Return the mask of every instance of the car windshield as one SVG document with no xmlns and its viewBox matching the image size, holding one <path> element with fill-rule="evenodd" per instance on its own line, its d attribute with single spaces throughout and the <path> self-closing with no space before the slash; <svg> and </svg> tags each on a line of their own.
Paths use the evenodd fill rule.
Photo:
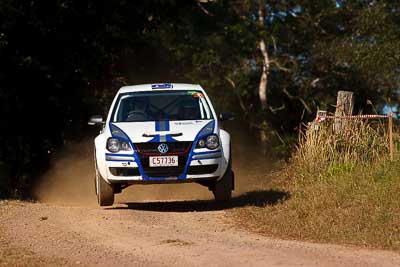
<svg viewBox="0 0 400 267">
<path fill-rule="evenodd" d="M 205 120 L 212 119 L 213 116 L 207 101 L 202 92 L 198 91 L 183 90 L 175 91 L 171 90 L 167 91 L 133 92 L 120 94 L 118 98 L 113 112 L 112 119 L 113 122 L 138 122 L 149 121 L 172 120 Z"/>
</svg>

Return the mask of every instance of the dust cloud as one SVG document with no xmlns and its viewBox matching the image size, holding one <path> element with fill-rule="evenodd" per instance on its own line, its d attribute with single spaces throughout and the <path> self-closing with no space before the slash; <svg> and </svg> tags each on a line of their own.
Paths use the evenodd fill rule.
<svg viewBox="0 0 400 267">
<path fill-rule="evenodd" d="M 93 141 L 87 138 L 85 140 L 68 142 L 63 148 L 52 156 L 50 166 L 46 173 L 42 176 L 34 187 L 33 192 L 34 197 L 40 202 L 70 205 L 89 206 L 96 205 L 96 201 L 94 187 L 94 178 Z"/>
<path fill-rule="evenodd" d="M 33 191 L 33 195 L 39 202 L 70 206 L 97 206 L 95 192 L 94 178 L 93 143 L 94 136 L 80 141 L 72 141 L 66 144 L 63 149 L 53 155 L 50 167 L 46 173 L 40 178 Z M 239 195 L 251 191 L 259 189 L 266 181 L 268 173 L 271 172 L 273 160 L 267 155 L 262 154 L 260 147 L 251 133 L 243 130 L 244 126 L 240 124 L 236 123 L 227 127 L 232 136 L 233 160 L 233 167 L 235 172 L 236 188 L 233 195 Z M 212 193 L 205 187 L 194 183 L 192 184 L 137 185 L 130 186 L 121 193 L 116 195 L 115 203 L 139 202 L 167 200 L 205 200 L 213 198 Z"/>
</svg>

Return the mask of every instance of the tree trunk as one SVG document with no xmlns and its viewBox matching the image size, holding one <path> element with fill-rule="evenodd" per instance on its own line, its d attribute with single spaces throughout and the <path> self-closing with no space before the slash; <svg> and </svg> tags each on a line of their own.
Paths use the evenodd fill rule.
<svg viewBox="0 0 400 267">
<path fill-rule="evenodd" d="M 266 44 L 264 39 L 259 40 L 259 48 L 263 57 L 263 65 L 262 72 L 259 85 L 259 97 L 262 109 L 264 110 L 268 107 L 267 96 L 268 83 L 268 79 L 270 68 L 270 61 L 268 53 Z M 258 13 L 259 17 L 259 23 L 261 27 L 265 27 L 264 18 L 265 15 L 264 10 L 265 7 L 263 1 L 260 1 Z"/>
<path fill-rule="evenodd" d="M 268 77 L 270 68 L 270 63 L 268 53 L 266 47 L 265 41 L 262 39 L 259 44 L 259 47 L 263 56 L 263 65 L 262 72 L 259 85 L 259 97 L 262 109 L 264 110 L 266 109 L 268 105 L 267 100 Z"/>
<path fill-rule="evenodd" d="M 338 92 L 337 101 L 335 115 L 336 116 L 345 116 L 352 115 L 353 111 L 354 103 L 353 92 L 347 91 L 340 91 Z M 345 127 L 346 119 L 336 118 L 335 120 L 334 129 L 336 133 L 340 132 Z"/>
<path fill-rule="evenodd" d="M 259 84 L 259 98 L 262 110 L 265 111 L 268 107 L 267 90 L 268 92 L 268 78 L 270 70 L 270 61 L 266 43 L 263 37 L 259 41 L 259 47 L 262 57 L 263 66 Z M 267 148 L 266 145 L 269 139 L 268 132 L 268 126 L 267 122 L 264 118 L 260 124 L 259 135 L 264 156 L 267 152 Z M 260 28 L 263 29 L 265 26 L 265 1 L 260 0 L 258 8 L 258 16 Z"/>
</svg>

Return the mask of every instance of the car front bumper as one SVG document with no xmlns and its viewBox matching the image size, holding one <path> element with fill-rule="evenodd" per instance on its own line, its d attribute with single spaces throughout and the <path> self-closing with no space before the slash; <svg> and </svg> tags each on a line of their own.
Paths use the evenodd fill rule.
<svg viewBox="0 0 400 267">
<path fill-rule="evenodd" d="M 219 158 L 206 159 L 198 158 L 192 158 L 189 164 L 185 167 L 183 172 L 178 175 L 169 175 L 168 167 L 165 167 L 165 175 L 161 172 L 157 177 L 153 177 L 146 174 L 144 170 L 139 168 L 138 164 L 134 161 L 122 161 L 120 160 L 106 161 L 106 170 L 107 175 L 105 178 L 111 183 L 141 184 L 168 183 L 185 183 L 207 180 L 217 180 L 223 175 L 223 157 Z"/>
</svg>

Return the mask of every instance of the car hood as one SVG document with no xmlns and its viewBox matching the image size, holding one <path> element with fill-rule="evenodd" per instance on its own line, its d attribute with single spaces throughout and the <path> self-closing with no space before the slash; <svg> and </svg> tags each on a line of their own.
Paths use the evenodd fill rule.
<svg viewBox="0 0 400 267">
<path fill-rule="evenodd" d="M 112 123 L 125 133 L 130 139 L 133 143 L 154 142 L 183 141 L 194 141 L 199 132 L 209 123 L 213 120 L 189 120 L 187 121 L 169 121 L 135 122 L 126 122 Z"/>
</svg>

